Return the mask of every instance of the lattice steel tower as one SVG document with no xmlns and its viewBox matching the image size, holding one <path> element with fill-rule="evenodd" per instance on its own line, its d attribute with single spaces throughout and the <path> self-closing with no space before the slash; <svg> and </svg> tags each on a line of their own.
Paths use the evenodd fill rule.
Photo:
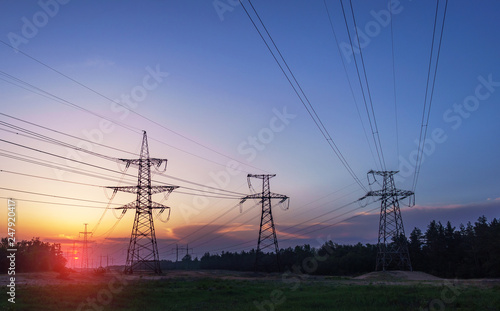
<svg viewBox="0 0 500 311">
<path fill-rule="evenodd" d="M 88 272 L 89 268 L 88 247 L 89 240 L 88 239 L 88 235 L 92 236 L 92 232 L 87 231 L 87 223 L 84 224 L 85 228 L 84 232 L 79 232 L 79 236 L 83 235 L 81 263 L 81 270 L 85 272 Z"/>
<path fill-rule="evenodd" d="M 151 166 L 155 165 L 158 169 L 164 162 L 166 167 L 167 159 L 149 158 L 149 152 L 146 131 L 143 131 L 143 140 L 139 159 L 118 159 L 125 162 L 127 169 L 131 164 L 138 167 L 138 186 L 108 187 L 108 188 L 123 192 L 134 193 L 137 195 L 137 200 L 116 209 L 135 209 L 135 217 L 128 248 L 125 268 L 124 273 L 131 274 L 137 270 L 151 270 L 158 274 L 161 274 L 158 249 L 155 232 L 152 209 L 159 209 L 161 214 L 166 208 L 170 211 L 170 207 L 157 203 L 152 201 L 152 194 L 164 192 L 170 193 L 178 186 L 151 186 Z"/>
<path fill-rule="evenodd" d="M 375 174 L 383 177 L 382 189 L 375 191 L 369 191 L 361 200 L 367 197 L 374 196 L 380 197 L 381 205 L 378 238 L 378 250 L 376 262 L 376 270 L 408 270 L 412 271 L 412 268 L 402 218 L 399 205 L 399 201 L 414 195 L 414 192 L 405 190 L 396 189 L 393 176 L 399 171 L 374 171 L 372 170 L 368 172 L 368 178 L 371 173 L 375 181 Z"/>
<path fill-rule="evenodd" d="M 276 254 L 276 262 L 279 270 L 281 269 L 280 265 L 279 250 L 277 238 L 272 213 L 271 199 L 281 199 L 280 203 L 284 203 L 288 198 L 287 196 L 270 192 L 270 186 L 269 179 L 277 175 L 274 174 L 260 175 L 248 174 L 247 177 L 250 189 L 252 189 L 250 178 L 257 178 L 262 179 L 262 192 L 249 195 L 243 198 L 240 203 L 242 203 L 249 199 L 257 199 L 261 200 L 262 208 L 258 241 L 255 264 L 255 271 L 260 270 L 260 268 L 267 265 L 262 262 L 263 250 L 274 247 L 274 250 Z"/>
</svg>

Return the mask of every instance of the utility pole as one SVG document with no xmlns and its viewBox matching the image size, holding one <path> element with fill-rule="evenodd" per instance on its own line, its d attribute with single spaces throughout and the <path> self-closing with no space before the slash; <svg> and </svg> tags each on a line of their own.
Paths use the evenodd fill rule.
<svg viewBox="0 0 500 311">
<path fill-rule="evenodd" d="M 280 199 L 280 203 L 283 203 L 289 199 L 287 196 L 270 192 L 270 186 L 269 179 L 276 176 L 275 174 L 266 174 L 262 175 L 248 174 L 247 179 L 250 189 L 252 189 L 250 178 L 255 178 L 262 179 L 262 192 L 246 196 L 242 198 L 240 204 L 244 203 L 247 199 L 257 199 L 261 201 L 262 207 L 259 234 L 254 270 L 257 271 L 267 265 L 261 260 L 264 254 L 263 251 L 274 246 L 274 250 L 276 254 L 276 261 L 279 272 L 281 271 L 278 242 L 272 213 L 271 199 Z"/>
<path fill-rule="evenodd" d="M 191 250 L 191 254 L 193 252 L 193 248 L 189 248 L 188 243 L 185 248 L 183 247 L 179 247 L 179 246 L 177 243 L 175 248 L 172 248 L 172 252 L 173 251 L 175 250 L 176 254 L 176 262 L 178 262 L 179 252 L 179 250 L 184 251 L 182 250 L 186 250 L 186 255 L 188 255 L 190 250 Z"/>
<path fill-rule="evenodd" d="M 393 176 L 399 171 L 376 171 L 370 170 L 367 175 L 373 175 L 374 183 L 376 180 L 375 174 L 383 177 L 382 190 L 370 191 L 363 197 L 360 200 L 370 197 L 380 197 L 381 205 L 378 238 L 378 250 L 376 262 L 376 271 L 380 270 L 384 271 L 394 269 L 412 271 L 411 263 L 399 203 L 403 199 L 414 196 L 414 192 L 405 190 L 396 189 Z"/>
<path fill-rule="evenodd" d="M 92 232 L 88 232 L 87 229 L 87 223 L 84 224 L 85 228 L 84 232 L 79 232 L 80 236 L 83 235 L 82 255 L 81 267 L 82 271 L 86 271 L 87 272 L 89 268 L 88 248 L 88 235 L 92 236 Z"/>
<path fill-rule="evenodd" d="M 118 159 L 125 162 L 127 169 L 131 164 L 138 167 L 138 182 L 137 186 L 114 187 L 107 187 L 113 190 L 136 194 L 136 201 L 127 204 L 116 209 L 122 209 L 125 211 L 129 209 L 135 209 L 135 217 L 128 248 L 125 268 L 124 273 L 131 274 L 136 270 L 144 269 L 145 268 L 153 271 L 157 274 L 161 274 L 158 249 L 155 233 L 152 210 L 157 208 L 161 214 L 166 209 L 170 211 L 170 207 L 152 201 L 152 194 L 165 192 L 169 193 L 179 187 L 175 186 L 151 186 L 151 165 L 159 168 L 163 162 L 166 170 L 167 159 L 150 158 L 146 131 L 143 131 L 143 140 L 139 159 Z"/>
</svg>

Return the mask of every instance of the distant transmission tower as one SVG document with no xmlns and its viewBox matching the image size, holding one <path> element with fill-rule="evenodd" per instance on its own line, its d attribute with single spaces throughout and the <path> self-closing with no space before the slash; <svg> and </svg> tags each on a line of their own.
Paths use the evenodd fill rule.
<svg viewBox="0 0 500 311">
<path fill-rule="evenodd" d="M 88 271 L 89 267 L 88 248 L 88 235 L 92 236 L 92 232 L 88 232 L 87 229 L 87 223 L 84 224 L 85 228 L 84 232 L 79 232 L 80 236 L 83 235 L 82 255 L 81 266 L 81 270 L 84 271 Z"/>
<path fill-rule="evenodd" d="M 72 258 L 71 256 L 72 260 L 72 268 L 75 269 L 75 258 L 77 253 L 75 247 L 75 241 L 73 241 Z"/>
<path fill-rule="evenodd" d="M 135 217 L 128 249 L 126 263 L 124 273 L 131 274 L 137 270 L 152 270 L 157 274 L 161 274 L 158 249 L 155 233 L 152 209 L 159 209 L 161 214 L 166 208 L 170 211 L 170 207 L 157 203 L 152 201 L 152 194 L 164 192 L 170 193 L 178 186 L 151 186 L 151 166 L 155 165 L 158 169 L 164 162 L 166 167 L 167 159 L 149 158 L 149 152 L 146 131 L 143 131 L 143 140 L 139 159 L 119 159 L 126 163 L 126 169 L 132 164 L 138 166 L 138 186 L 108 187 L 108 188 L 123 192 L 134 193 L 137 195 L 137 200 L 116 209 L 136 209 Z"/>
<path fill-rule="evenodd" d="M 372 170 L 368 172 L 368 178 L 371 173 L 375 181 L 375 174 L 383 177 L 382 189 L 375 191 L 369 191 L 361 200 L 367 197 L 374 196 L 381 197 L 381 207 L 379 224 L 378 243 L 378 250 L 376 262 L 376 270 L 392 270 L 396 269 L 401 270 L 412 270 L 402 218 L 399 205 L 399 201 L 414 195 L 414 192 L 410 191 L 396 189 L 393 176 L 399 171 L 374 171 Z"/>
<path fill-rule="evenodd" d="M 249 195 L 243 198 L 240 203 L 242 203 L 249 199 L 257 199 L 261 200 L 262 206 L 262 211 L 260 223 L 259 236 L 256 255 L 255 266 L 256 271 L 267 265 L 262 260 L 263 254 L 264 256 L 263 250 L 274 247 L 274 250 L 276 254 L 276 262 L 279 270 L 281 269 L 280 262 L 278 242 L 277 238 L 272 214 L 271 199 L 281 199 L 280 203 L 284 203 L 289 198 L 284 195 L 277 194 L 270 192 L 270 186 L 269 179 L 277 175 L 274 174 L 260 175 L 248 174 L 247 178 L 250 189 L 252 189 L 250 178 L 257 178 L 262 179 L 262 192 Z"/>
</svg>

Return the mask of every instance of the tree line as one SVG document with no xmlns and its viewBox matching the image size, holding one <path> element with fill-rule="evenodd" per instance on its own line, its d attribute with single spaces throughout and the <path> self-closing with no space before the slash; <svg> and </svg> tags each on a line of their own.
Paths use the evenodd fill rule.
<svg viewBox="0 0 500 311">
<path fill-rule="evenodd" d="M 447 278 L 469 278 L 500 277 L 500 221 L 495 218 L 490 223 L 483 215 L 473 224 L 469 222 L 456 228 L 448 221 L 445 226 L 441 222 L 431 221 L 424 232 L 418 228 L 414 228 L 407 239 L 411 262 L 414 271 L 422 271 L 437 276 Z M 279 255 L 282 271 L 288 271 L 322 275 L 345 276 L 358 275 L 374 271 L 377 253 L 377 244 L 340 245 L 329 240 L 319 248 L 312 247 L 308 244 L 279 250 Z M 219 254 L 206 253 L 199 259 L 192 260 L 190 256 L 184 257 L 182 263 L 175 268 L 206 269 L 221 269 L 241 271 L 253 271 L 256 254 L 255 250 L 238 252 L 223 252 Z M 279 272 L 274 253 L 261 254 L 264 271 L 271 272 Z"/>
<path fill-rule="evenodd" d="M 441 222 L 431 221 L 424 232 L 417 227 L 412 230 L 407 241 L 413 271 L 421 271 L 445 278 L 471 278 L 500 277 L 500 221 L 496 218 L 489 222 L 483 215 L 473 224 L 469 222 L 456 228 L 448 221 L 445 226 Z M 329 241 L 318 248 L 305 245 L 280 249 L 279 254 L 282 271 L 320 275 L 347 276 L 358 275 L 374 271 L 377 252 L 377 244 L 367 244 L 343 245 Z M 66 261 L 58 245 L 43 242 L 38 238 L 16 242 L 16 272 L 64 271 Z M 223 252 L 219 254 L 206 253 L 199 259 L 186 255 L 180 262 L 162 261 L 161 265 L 163 270 L 176 269 L 213 269 L 243 271 L 254 271 L 256 252 L 254 249 L 249 251 L 235 252 Z M 261 254 L 259 270 L 269 272 L 281 271 L 276 263 L 276 255 L 272 253 Z M 7 238 L 2 238 L 0 246 L 0 273 L 7 273 L 10 264 Z"/>
<path fill-rule="evenodd" d="M 65 268 L 66 261 L 60 248 L 59 244 L 43 242 L 38 238 L 34 238 L 31 240 L 23 240 L 16 243 L 15 248 L 8 245 L 8 238 L 2 238 L 0 246 L 0 273 L 7 273 L 11 263 L 9 255 L 14 252 L 9 252 L 8 249 L 18 249 L 15 253 L 15 272 L 32 272 L 53 271 L 62 272 Z"/>
</svg>

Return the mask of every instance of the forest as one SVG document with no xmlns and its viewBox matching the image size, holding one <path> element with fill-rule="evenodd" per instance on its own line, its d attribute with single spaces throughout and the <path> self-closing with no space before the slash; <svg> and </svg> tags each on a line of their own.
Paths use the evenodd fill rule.
<svg viewBox="0 0 500 311">
<path fill-rule="evenodd" d="M 411 232 L 408 239 L 408 246 L 413 270 L 425 272 L 437 276 L 447 278 L 473 278 L 500 277 L 500 221 L 496 218 L 489 222 L 483 215 L 473 224 L 469 222 L 456 228 L 448 221 L 444 226 L 441 222 L 431 221 L 424 232 L 418 228 L 414 228 Z M 352 276 L 374 271 L 377 253 L 377 244 L 371 244 L 341 245 L 329 240 L 319 248 L 315 248 L 308 245 L 298 246 L 291 248 L 281 249 L 279 254 L 282 270 L 298 273 L 339 276 Z M 254 249 L 248 252 L 243 251 L 239 253 L 225 252 L 218 254 L 205 253 L 200 259 L 192 260 L 189 255 L 185 256 L 180 263 L 163 262 L 163 267 L 167 269 L 221 269 L 243 271 L 253 271 L 256 253 Z M 272 254 L 261 254 L 263 263 L 267 263 L 263 270 L 270 272 L 277 272 L 276 255 Z"/>
</svg>

